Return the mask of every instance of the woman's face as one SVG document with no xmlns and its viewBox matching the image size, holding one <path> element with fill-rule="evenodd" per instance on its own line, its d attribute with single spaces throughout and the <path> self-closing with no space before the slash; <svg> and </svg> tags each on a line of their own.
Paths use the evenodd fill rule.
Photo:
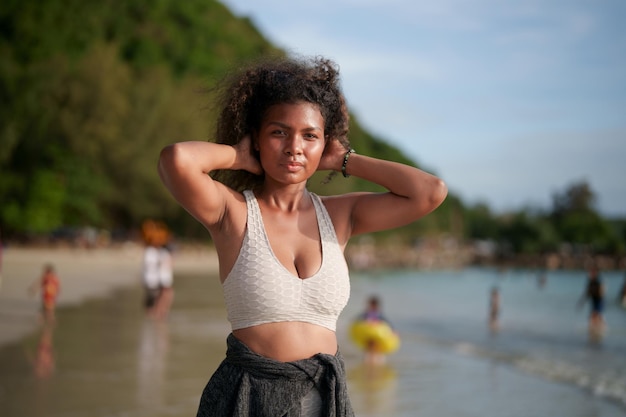
<svg viewBox="0 0 626 417">
<path fill-rule="evenodd" d="M 324 130 L 324 120 L 316 105 L 306 102 L 300 102 L 293 104 L 287 103 L 275 105 L 269 108 L 261 124 L 255 145 L 260 154 L 260 160 L 267 179 L 271 178 L 281 183 L 293 184 L 305 181 L 316 172 L 325 147 Z"/>
</svg>

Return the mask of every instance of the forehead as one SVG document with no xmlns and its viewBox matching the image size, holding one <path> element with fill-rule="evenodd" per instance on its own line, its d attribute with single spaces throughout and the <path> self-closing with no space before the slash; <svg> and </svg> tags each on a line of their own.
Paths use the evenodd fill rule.
<svg viewBox="0 0 626 417">
<path fill-rule="evenodd" d="M 321 129 L 324 127 L 324 120 L 319 108 L 316 104 L 305 102 L 299 102 L 295 103 L 282 103 L 273 105 L 268 108 L 263 117 L 262 124 L 278 123 L 290 126 L 302 125 L 302 124 Z"/>
</svg>

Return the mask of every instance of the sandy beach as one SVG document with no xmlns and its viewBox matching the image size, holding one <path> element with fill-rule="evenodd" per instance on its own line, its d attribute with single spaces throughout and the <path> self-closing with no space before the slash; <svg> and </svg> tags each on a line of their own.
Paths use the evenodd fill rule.
<svg viewBox="0 0 626 417">
<path fill-rule="evenodd" d="M 0 281 L 0 345 L 17 341 L 36 330 L 39 323 L 39 294 L 31 295 L 28 290 L 31 285 L 40 278 L 44 265 L 49 263 L 54 266 L 61 283 L 61 290 L 57 304 L 59 308 L 74 304 L 78 304 L 90 298 L 105 297 L 115 290 L 124 287 L 141 285 L 141 276 L 143 245 L 128 243 L 118 247 L 93 249 L 75 248 L 27 248 L 11 246 L 4 248 Z M 179 249 L 174 254 L 174 273 L 213 272 L 218 270 L 217 256 L 209 246 Z"/>
</svg>

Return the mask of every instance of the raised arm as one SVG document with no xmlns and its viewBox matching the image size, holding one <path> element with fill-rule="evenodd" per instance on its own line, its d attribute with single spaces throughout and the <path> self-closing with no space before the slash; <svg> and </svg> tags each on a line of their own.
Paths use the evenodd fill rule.
<svg viewBox="0 0 626 417">
<path fill-rule="evenodd" d="M 249 140 L 244 140 L 236 147 L 208 142 L 194 141 L 175 143 L 164 148 L 161 152 L 158 164 L 158 171 L 162 181 L 172 195 L 190 214 L 207 227 L 211 227 L 219 223 L 224 215 L 228 198 L 234 192 L 222 184 L 212 179 L 208 174 L 212 171 L 219 169 L 244 169 L 254 172 L 260 173 L 261 168 L 256 160 L 250 156 L 249 148 L 250 144 Z"/>
<path fill-rule="evenodd" d="M 437 177 L 414 167 L 394 162 L 378 159 L 352 153 L 347 164 L 347 173 L 353 175 L 382 186 L 387 189 L 388 193 L 361 194 L 352 208 L 352 235 L 395 228 L 408 224 L 422 217 L 431 212 L 443 202 L 447 195 L 447 188 L 444 182 Z"/>
<path fill-rule="evenodd" d="M 347 194 L 341 203 L 348 210 L 349 236 L 396 228 L 410 223 L 422 217 L 431 212 L 443 202 L 447 195 L 447 187 L 441 179 L 417 168 L 394 162 L 352 153 L 349 157 L 346 164 L 346 173 L 377 184 L 390 191 L 383 193 L 361 193 Z M 329 152 L 328 159 L 324 162 L 327 168 L 330 163 L 334 170 L 340 170 L 343 163 L 343 156 L 339 159 L 335 156 L 331 158 L 330 153 L 337 155 L 337 150 Z M 345 155 L 345 148 L 340 151 Z"/>
</svg>

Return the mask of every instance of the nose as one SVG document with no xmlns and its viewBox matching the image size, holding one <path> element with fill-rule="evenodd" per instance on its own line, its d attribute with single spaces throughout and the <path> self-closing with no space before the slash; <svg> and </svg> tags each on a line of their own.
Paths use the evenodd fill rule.
<svg viewBox="0 0 626 417">
<path fill-rule="evenodd" d="M 286 142 L 285 149 L 285 153 L 290 156 L 303 154 L 302 153 L 303 138 L 299 135 L 290 135 Z"/>
</svg>

